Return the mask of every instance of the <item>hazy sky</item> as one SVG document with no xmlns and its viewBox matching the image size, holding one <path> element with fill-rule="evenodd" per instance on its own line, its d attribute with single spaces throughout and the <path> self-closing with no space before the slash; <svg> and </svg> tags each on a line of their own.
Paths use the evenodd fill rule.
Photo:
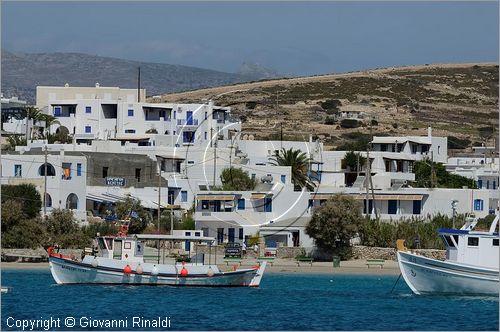
<svg viewBox="0 0 500 332">
<path fill-rule="evenodd" d="M 473 62 L 498 62 L 498 2 L 275 2 L 271 3 L 257 2 L 189 2 L 185 3 L 169 2 L 8 2 L 2 1 L 2 48 L 13 52 L 77 52 L 152 62 L 180 64 L 233 72 L 237 71 L 242 62 L 255 62 L 289 75 L 305 75 L 411 64 Z"/>
</svg>

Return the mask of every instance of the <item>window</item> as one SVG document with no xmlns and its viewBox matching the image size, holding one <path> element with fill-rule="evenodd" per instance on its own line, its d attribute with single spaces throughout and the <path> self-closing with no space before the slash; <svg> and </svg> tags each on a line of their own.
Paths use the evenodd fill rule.
<svg viewBox="0 0 500 332">
<path fill-rule="evenodd" d="M 272 198 L 265 198 L 264 205 L 264 212 L 272 212 Z"/>
<path fill-rule="evenodd" d="M 381 151 L 387 151 L 387 144 L 381 144 L 380 147 Z"/>
<path fill-rule="evenodd" d="M 308 202 L 308 208 L 312 208 L 314 204 L 314 200 L 313 199 L 309 199 Z"/>
<path fill-rule="evenodd" d="M 474 202 L 474 210 L 477 211 L 483 211 L 484 207 L 484 201 L 481 199 L 475 199 Z"/>
<path fill-rule="evenodd" d="M 228 242 L 234 242 L 235 238 L 235 228 L 228 228 Z"/>
<path fill-rule="evenodd" d="M 493 239 L 493 243 L 492 241 L 493 246 L 499 246 L 499 239 Z"/>
<path fill-rule="evenodd" d="M 281 175 L 281 181 L 284 185 L 286 182 L 286 175 Z"/>
<path fill-rule="evenodd" d="M 224 228 L 217 228 L 217 242 L 218 244 L 222 244 L 224 240 Z"/>
<path fill-rule="evenodd" d="M 421 200 L 413 200 L 413 214 L 421 214 Z"/>
<path fill-rule="evenodd" d="M 455 247 L 455 246 L 449 235 L 445 235 L 444 237 L 443 235 L 444 240 L 448 247 Z"/>
<path fill-rule="evenodd" d="M 204 119 L 207 120 L 208 114 L 206 111 L 204 114 Z"/>
<path fill-rule="evenodd" d="M 139 182 L 141 181 L 141 168 L 136 168 L 135 171 L 135 177 L 138 183 Z"/>
<path fill-rule="evenodd" d="M 194 164 L 194 161 L 193 160 L 189 160 L 188 163 L 189 164 Z"/>
<path fill-rule="evenodd" d="M 254 180 L 255 180 L 256 176 L 256 174 L 254 173 L 251 174 L 251 179 Z"/>
<path fill-rule="evenodd" d="M 15 165 L 14 166 L 14 176 L 17 177 L 21 177 L 22 175 L 22 165 L 17 164 Z"/>
<path fill-rule="evenodd" d="M 106 167 L 103 167 L 102 170 L 102 178 L 106 178 L 108 175 L 108 169 L 110 168 Z"/>
<path fill-rule="evenodd" d="M 181 191 L 181 202 L 187 202 L 188 200 L 188 195 L 187 191 Z"/>
<path fill-rule="evenodd" d="M 482 180 L 478 180 L 477 183 L 477 185 L 478 189 L 482 189 Z"/>
<path fill-rule="evenodd" d="M 82 165 L 81 163 L 77 163 L 77 176 L 81 176 L 82 174 Z"/>
<path fill-rule="evenodd" d="M 388 214 L 397 214 L 397 200 L 388 200 Z"/>
<path fill-rule="evenodd" d="M 91 133 L 91 126 L 85 126 L 85 133 Z"/>
<path fill-rule="evenodd" d="M 45 168 L 47 171 L 47 176 L 55 176 L 55 169 L 51 164 L 47 163 L 46 164 L 42 164 L 39 168 L 38 172 L 40 176 L 44 176 L 45 174 Z"/>
<path fill-rule="evenodd" d="M 201 202 L 201 206 L 202 210 L 208 210 L 209 208 L 209 201 L 207 200 L 202 200 Z"/>
<path fill-rule="evenodd" d="M 71 178 L 71 163 L 62 163 L 62 172 L 63 170 L 62 179 L 65 180 L 70 180 Z"/>
<path fill-rule="evenodd" d="M 173 114 L 173 119 L 176 119 L 176 111 L 174 111 Z"/>
<path fill-rule="evenodd" d="M 51 196 L 47 193 L 46 192 L 45 201 L 45 206 L 48 207 L 52 207 L 52 200 Z"/>
<path fill-rule="evenodd" d="M 205 130 L 204 135 L 204 139 L 207 140 L 208 136 L 208 134 Z"/>
<path fill-rule="evenodd" d="M 134 115 L 134 110 L 132 109 L 128 109 L 128 115 L 129 117 L 133 117 Z"/>
<path fill-rule="evenodd" d="M 244 210 L 245 208 L 245 199 L 238 199 L 238 203 L 237 208 L 239 210 Z"/>
<path fill-rule="evenodd" d="M 239 237 L 238 235 L 239 240 L 243 240 L 244 238 L 244 230 L 243 228 L 239 228 Z M 498 246 L 498 241 L 497 244 Z"/>
<path fill-rule="evenodd" d="M 59 106 L 55 106 L 54 109 L 54 116 L 61 116 L 62 114 L 62 108 Z"/>
<path fill-rule="evenodd" d="M 478 246 L 479 242 L 479 238 L 477 237 L 468 237 L 468 241 L 467 242 L 468 246 Z"/>
<path fill-rule="evenodd" d="M 91 106 L 86 106 L 85 109 L 85 113 L 91 113 Z"/>
<path fill-rule="evenodd" d="M 134 129 L 127 129 L 126 128 L 125 133 L 129 133 L 132 134 L 136 133 L 136 130 Z"/>
<path fill-rule="evenodd" d="M 72 193 L 68 195 L 66 202 L 66 209 L 72 209 L 70 210 L 77 209 L 78 209 L 78 197 L 76 194 Z"/>
</svg>

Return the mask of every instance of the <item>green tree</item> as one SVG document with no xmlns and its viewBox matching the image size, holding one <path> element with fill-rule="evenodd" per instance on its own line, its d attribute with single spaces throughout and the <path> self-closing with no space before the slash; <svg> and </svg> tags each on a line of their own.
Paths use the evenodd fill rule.
<svg viewBox="0 0 500 332">
<path fill-rule="evenodd" d="M 429 160 L 415 161 L 413 168 L 415 175 L 415 183 L 417 187 L 421 187 L 428 188 L 432 187 L 433 178 L 432 169 L 432 165 L 434 166 L 435 178 L 434 182 L 436 183 L 437 187 L 446 188 L 462 188 L 465 186 L 472 189 L 476 188 L 474 180 L 458 175 L 449 173 L 442 164 L 437 163 L 433 163 Z"/>
<path fill-rule="evenodd" d="M 48 241 L 50 245 L 56 244 L 63 248 L 80 248 L 90 245 L 90 240 L 78 225 L 71 210 L 63 209 L 54 209 L 45 222 L 46 228 L 48 233 L 49 241 Z"/>
<path fill-rule="evenodd" d="M 4 150 L 9 151 L 15 151 L 16 146 L 26 146 L 27 144 L 26 138 L 22 136 L 18 135 L 12 135 L 7 137 L 7 145 L 6 145 Z"/>
<path fill-rule="evenodd" d="M 254 189 L 256 184 L 255 180 L 251 179 L 247 171 L 243 171 L 241 168 L 231 167 L 229 168 L 225 168 L 222 172 L 220 177 L 223 185 L 222 189 L 226 191 L 250 191 Z"/>
<path fill-rule="evenodd" d="M 343 159 L 343 167 L 350 169 L 352 171 L 361 171 L 362 167 L 365 165 L 366 159 L 365 157 L 361 156 L 361 154 L 359 153 L 355 153 L 354 151 L 350 151 L 345 154 L 345 155 Z"/>
<path fill-rule="evenodd" d="M 124 200 L 116 203 L 116 210 L 118 218 L 122 220 L 130 220 L 129 229 L 129 234 L 137 234 L 141 233 L 152 219 L 145 209 L 143 208 L 139 199 L 133 198 L 129 196 Z"/>
<path fill-rule="evenodd" d="M 315 188 L 316 184 L 310 179 L 308 175 L 309 163 L 310 160 L 305 153 L 299 150 L 295 150 L 292 148 L 286 151 L 283 147 L 276 156 L 269 159 L 273 162 L 271 164 L 275 166 L 290 166 L 292 171 L 292 182 L 294 185 L 295 190 L 300 190 L 305 187 L 307 190 L 311 191 Z"/>
<path fill-rule="evenodd" d="M 325 203 L 315 209 L 312 217 L 305 229 L 306 234 L 313 238 L 317 247 L 329 253 L 337 253 L 343 258 L 348 258 L 350 254 L 350 240 L 359 232 L 363 219 L 361 215 L 359 203 L 353 198 L 349 196 L 339 194 L 334 196 Z"/>
<path fill-rule="evenodd" d="M 39 215 L 42 204 L 41 197 L 34 184 L 21 184 L 19 185 L 2 185 L 1 190 L 2 198 L 1 196 L 2 206 L 5 201 L 10 199 L 22 202 L 21 208 L 26 218 L 30 219 L 35 217 Z"/>
<path fill-rule="evenodd" d="M 49 236 L 45 225 L 41 218 L 35 218 L 31 219 L 21 219 L 7 231 L 2 233 L 2 247 L 7 248 L 27 248 L 36 249 L 40 247 L 45 247 L 49 242 Z"/>
</svg>

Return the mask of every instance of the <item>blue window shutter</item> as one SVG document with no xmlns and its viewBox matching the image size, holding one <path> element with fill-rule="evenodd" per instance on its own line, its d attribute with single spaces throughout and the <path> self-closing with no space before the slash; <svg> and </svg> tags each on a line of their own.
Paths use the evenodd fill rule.
<svg viewBox="0 0 500 332">
<path fill-rule="evenodd" d="M 245 208 L 245 199 L 238 199 L 238 210 L 244 210 Z"/>
<path fill-rule="evenodd" d="M 188 198 L 187 200 L 188 196 L 187 191 L 181 191 L 181 201 L 183 202 L 187 202 Z"/>
<path fill-rule="evenodd" d="M 81 176 L 82 172 L 82 165 L 81 163 L 77 163 L 77 176 Z"/>
<path fill-rule="evenodd" d="M 85 126 L 85 133 L 91 133 L 91 126 Z"/>
<path fill-rule="evenodd" d="M 286 182 L 286 175 L 281 175 L 281 181 L 284 185 Z"/>
<path fill-rule="evenodd" d="M 91 106 L 86 106 L 85 109 L 85 113 L 91 113 Z"/>
</svg>

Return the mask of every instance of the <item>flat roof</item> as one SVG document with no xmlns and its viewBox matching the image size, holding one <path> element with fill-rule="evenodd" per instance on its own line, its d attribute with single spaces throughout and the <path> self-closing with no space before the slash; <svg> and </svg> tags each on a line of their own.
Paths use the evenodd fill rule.
<svg viewBox="0 0 500 332">
<path fill-rule="evenodd" d="M 159 234 L 137 234 L 135 235 L 131 235 L 133 236 L 137 239 L 142 240 L 155 240 L 178 241 L 195 241 L 210 242 L 214 242 L 215 238 L 211 237 L 197 236 L 167 235 Z"/>
</svg>

